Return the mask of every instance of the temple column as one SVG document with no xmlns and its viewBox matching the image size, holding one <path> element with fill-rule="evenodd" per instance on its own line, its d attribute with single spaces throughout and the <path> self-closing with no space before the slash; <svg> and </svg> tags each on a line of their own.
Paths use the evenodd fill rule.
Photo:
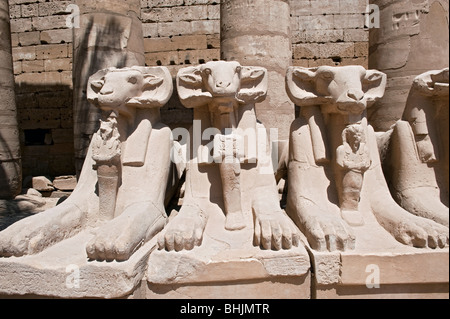
<svg viewBox="0 0 450 319">
<path fill-rule="evenodd" d="M 411 86 L 415 77 L 430 70 L 438 70 L 449 66 L 449 2 L 442 0 L 423 0 L 419 1 L 407 0 L 370 0 L 370 3 L 378 6 L 380 15 L 380 25 L 370 29 L 370 44 L 369 67 L 383 72 L 388 75 L 388 81 L 385 96 L 368 111 L 369 122 L 379 131 L 386 131 L 398 120 L 402 118 L 403 113 Z"/>
<path fill-rule="evenodd" d="M 290 20 L 290 10 L 289 1 L 275 0 L 222 0 L 221 5 L 221 59 L 230 61 L 235 60 L 243 65 L 264 67 L 268 70 L 269 82 L 268 94 L 265 101 L 256 105 L 256 117 L 268 128 L 278 128 L 278 140 L 288 140 L 290 126 L 295 116 L 295 107 L 288 97 L 285 88 L 285 76 L 287 68 L 292 64 L 292 54 Z"/>
<path fill-rule="evenodd" d="M 74 25 L 74 65 L 73 69 L 74 87 L 74 131 L 75 159 L 77 174 L 80 172 L 93 134 L 99 129 L 100 111 L 88 103 L 86 95 L 86 88 L 89 77 L 99 70 L 111 67 L 123 68 L 138 65 L 144 67 L 145 63 L 142 24 L 140 20 L 140 0 L 75 0 L 80 12 L 79 26 Z"/>
<path fill-rule="evenodd" d="M 0 199 L 8 199 L 13 198 L 21 192 L 22 177 L 21 154 L 15 97 L 15 92 L 14 88 L 15 84 L 13 68 L 9 11 L 9 5 L 7 0 L 0 0 Z"/>
</svg>

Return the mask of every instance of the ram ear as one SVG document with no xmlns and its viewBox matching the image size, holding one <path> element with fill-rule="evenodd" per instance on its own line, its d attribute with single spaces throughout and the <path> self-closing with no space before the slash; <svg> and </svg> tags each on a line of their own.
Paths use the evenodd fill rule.
<svg viewBox="0 0 450 319">
<path fill-rule="evenodd" d="M 365 76 L 363 80 L 362 87 L 365 94 L 365 98 L 368 104 L 367 106 L 369 107 L 375 102 L 384 96 L 385 91 L 387 82 L 387 76 L 385 73 L 375 70 L 367 70 Z"/>
<path fill-rule="evenodd" d="M 87 95 L 87 100 L 93 105 L 98 107 L 98 95 L 100 91 L 105 83 L 105 78 L 106 74 L 111 70 L 109 69 L 104 69 L 97 72 L 90 77 L 88 81 L 86 93 Z"/>
<path fill-rule="evenodd" d="M 435 70 L 424 73 L 418 76 L 414 79 L 413 86 L 415 90 L 419 92 L 424 96 L 448 96 L 449 92 L 449 67 L 441 70 Z"/>
<path fill-rule="evenodd" d="M 140 71 L 143 75 L 143 82 L 140 96 L 132 97 L 127 103 L 127 105 L 139 108 L 155 108 L 164 106 L 168 101 L 172 95 L 173 91 L 173 84 L 171 75 L 169 71 L 166 67 L 133 67 L 133 69 Z"/>
<path fill-rule="evenodd" d="M 177 89 L 180 100 L 183 105 L 188 108 L 193 108 L 197 107 L 202 106 L 208 103 L 212 97 L 211 93 L 205 91 L 203 82 L 203 78 L 199 67 L 187 67 L 182 69 L 178 72 L 176 81 L 177 85 Z"/>
<path fill-rule="evenodd" d="M 289 67 L 287 71 L 286 78 L 286 88 L 288 95 L 292 101 L 299 106 L 308 106 L 319 105 L 329 100 L 329 97 L 323 96 L 319 96 L 316 89 L 317 72 L 318 68 Z"/>
<path fill-rule="evenodd" d="M 241 103 L 246 104 L 252 104 L 262 102 L 266 98 L 268 87 L 268 78 L 267 69 L 260 67 L 249 67 L 245 66 L 241 68 L 240 81 L 241 86 L 239 91 L 236 97 Z"/>
</svg>

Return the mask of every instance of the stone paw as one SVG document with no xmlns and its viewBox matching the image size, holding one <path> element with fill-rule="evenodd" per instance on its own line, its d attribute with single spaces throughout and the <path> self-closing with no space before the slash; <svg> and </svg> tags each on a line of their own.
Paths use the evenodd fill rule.
<svg viewBox="0 0 450 319">
<path fill-rule="evenodd" d="M 263 249 L 272 250 L 290 249 L 294 246 L 298 246 L 300 242 L 300 232 L 290 218 L 282 211 L 278 211 L 272 214 L 255 214 L 254 227 L 254 245 L 262 247 Z"/>
<path fill-rule="evenodd" d="M 395 229 L 393 235 L 397 240 L 403 244 L 419 248 L 424 248 L 428 247 L 433 249 L 446 247 L 449 243 L 449 228 L 427 219 L 413 216 L 413 218 L 400 222 Z"/>
<path fill-rule="evenodd" d="M 28 217 L 13 224 L 0 233 L 0 257 L 9 257 L 13 256 L 18 257 L 26 255 L 36 254 L 56 243 L 75 234 L 80 227 L 81 213 L 70 206 L 65 206 L 61 205 L 61 207 L 56 207 L 44 213 Z"/>
<path fill-rule="evenodd" d="M 356 240 L 353 232 L 346 222 L 337 215 L 328 214 L 324 212 L 317 213 L 319 214 L 311 216 L 304 220 L 303 228 L 306 236 L 312 248 L 318 251 L 330 251 L 330 252 L 338 250 L 343 251 L 355 249 L 355 242 Z"/>
<path fill-rule="evenodd" d="M 166 219 L 164 215 L 158 214 L 154 217 L 145 210 L 129 213 L 125 212 L 121 215 L 100 227 L 97 231 L 94 238 L 86 244 L 86 252 L 89 258 L 93 260 L 104 261 L 102 260 L 110 261 L 114 260 L 121 261 L 126 261 L 146 242 L 164 227 Z"/>
<path fill-rule="evenodd" d="M 158 236 L 158 248 L 161 250 L 174 251 L 191 250 L 202 244 L 204 230 L 206 226 L 207 218 L 205 214 L 201 210 L 201 209 L 195 206 L 185 205 L 174 219 L 170 221 L 163 232 Z"/>
</svg>

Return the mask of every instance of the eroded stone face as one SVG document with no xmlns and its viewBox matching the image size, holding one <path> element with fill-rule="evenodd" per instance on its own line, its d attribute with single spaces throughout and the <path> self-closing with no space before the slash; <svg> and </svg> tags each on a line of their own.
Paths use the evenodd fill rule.
<svg viewBox="0 0 450 319">
<path fill-rule="evenodd" d="M 434 222 L 418 218 L 405 211 L 392 199 L 382 172 L 375 134 L 372 127 L 367 122 L 367 109 L 374 102 L 383 96 L 386 84 L 386 75 L 378 71 L 365 69 L 357 66 L 347 67 L 321 67 L 312 69 L 298 68 L 290 68 L 286 76 L 288 92 L 293 101 L 302 108 L 301 115 L 291 126 L 288 187 L 288 202 L 286 210 L 304 232 L 313 248 L 317 250 L 343 250 L 354 249 L 358 240 L 349 224 L 355 226 L 362 225 L 373 216 L 393 236 L 401 243 L 417 247 L 444 247 L 448 241 L 448 229 Z M 355 128 L 354 134 L 347 135 L 351 128 Z M 354 137 L 350 144 L 349 137 Z"/>
</svg>

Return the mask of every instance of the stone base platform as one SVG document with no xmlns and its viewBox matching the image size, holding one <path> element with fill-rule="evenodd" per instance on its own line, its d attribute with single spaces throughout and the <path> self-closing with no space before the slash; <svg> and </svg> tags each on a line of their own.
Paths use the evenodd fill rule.
<svg viewBox="0 0 450 319">
<path fill-rule="evenodd" d="M 141 285 L 140 295 L 135 294 L 137 298 L 155 299 L 159 298 L 186 299 L 310 299 L 311 295 L 310 274 L 310 264 L 309 257 L 304 246 L 287 251 L 264 251 L 256 247 L 251 249 L 236 249 L 223 251 L 215 255 L 202 254 L 202 247 L 189 252 L 177 252 L 156 251 L 151 254 L 148 265 L 147 276 L 147 281 Z"/>
<path fill-rule="evenodd" d="M 8 297 L 21 298 L 25 297 L 64 298 L 121 298 L 130 295 L 140 283 L 145 273 L 148 258 L 151 252 L 155 247 L 155 241 L 151 241 L 143 246 L 126 262 L 105 262 L 89 261 L 85 249 L 85 245 L 93 236 L 93 229 L 84 231 L 72 238 L 60 242 L 38 254 L 29 256 L 20 257 L 0 258 L 0 298 Z"/>
<path fill-rule="evenodd" d="M 365 219 L 365 225 L 353 228 L 357 239 L 355 250 L 346 252 L 324 253 L 315 251 L 308 247 L 310 254 L 314 279 L 312 285 L 312 298 L 317 299 L 336 299 L 340 298 L 349 299 L 421 299 L 428 298 L 432 299 L 449 298 L 449 249 L 432 249 L 428 248 L 422 249 L 405 246 L 399 243 L 387 232 L 380 226 L 371 214 L 366 214 Z"/>
<path fill-rule="evenodd" d="M 318 252 L 302 246 L 289 250 L 275 251 L 262 250 L 245 240 L 239 245 L 231 240 L 224 242 L 213 238 L 210 231 L 206 232 L 203 244 L 191 251 L 171 252 L 156 249 L 156 237 L 142 247 L 126 262 L 106 262 L 88 261 L 84 246 L 93 236 L 94 229 L 84 231 L 72 238 L 57 244 L 36 255 L 20 257 L 0 258 L 0 298 L 22 298 L 33 297 L 56 298 L 123 298 L 148 299 L 340 299 L 425 298 L 449 298 L 449 249 L 418 249 L 400 244 L 375 221 L 365 216 L 365 226 L 353 227 L 357 240 L 355 250 L 344 252 Z M 234 239 L 248 237 L 248 232 L 243 232 L 241 237 L 233 234 Z"/>
</svg>

